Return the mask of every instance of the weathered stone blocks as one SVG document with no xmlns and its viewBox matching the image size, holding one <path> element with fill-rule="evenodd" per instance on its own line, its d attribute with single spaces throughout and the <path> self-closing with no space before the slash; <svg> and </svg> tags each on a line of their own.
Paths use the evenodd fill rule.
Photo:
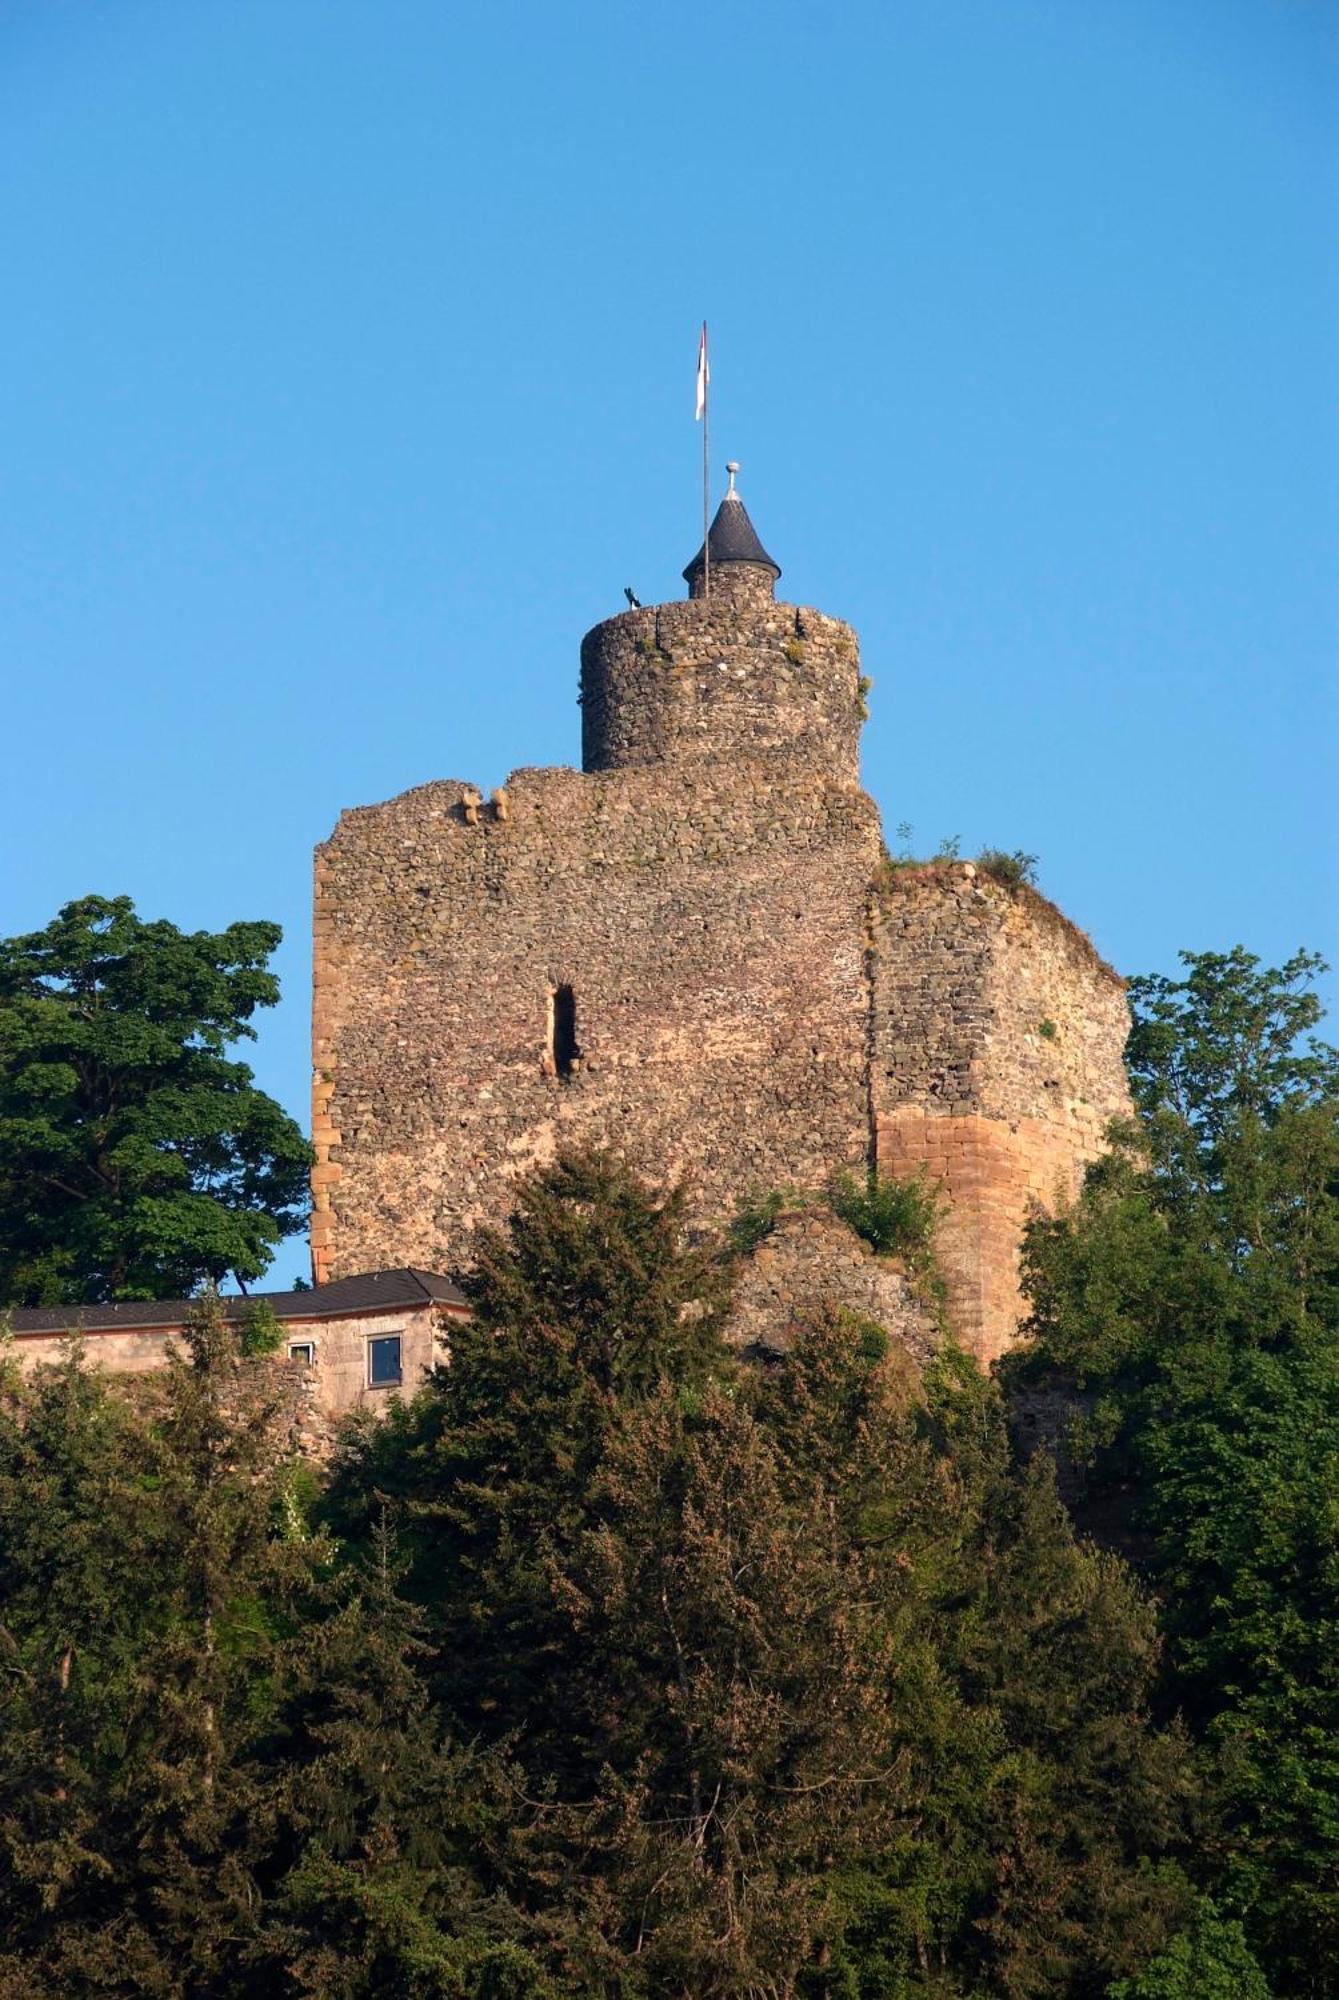
<svg viewBox="0 0 1339 2000">
<path fill-rule="evenodd" d="M 1027 887 L 1007 889 L 969 864 L 935 864 L 922 869 L 883 869 L 872 904 L 871 957 L 873 983 L 871 1101 L 878 1164 L 886 1171 L 903 1175 L 924 1167 L 948 1197 L 938 1250 L 949 1288 L 951 1320 L 960 1338 L 985 1361 L 997 1356 L 1015 1337 L 1019 1317 L 1018 1252 L 1023 1225 L 1034 1207 L 1050 1210 L 1077 1190 L 1084 1166 L 1100 1152 L 1109 1121 L 1130 1111 L 1122 1055 L 1129 1017 L 1122 982 L 1053 906 Z"/>
<path fill-rule="evenodd" d="M 1121 982 L 1049 903 L 959 863 L 896 870 L 885 861 L 876 807 L 858 787 L 859 655 L 851 629 L 814 611 L 775 604 L 761 587 L 627 613 L 594 628 L 582 651 L 584 770 L 519 770 L 490 801 L 464 781 L 442 781 L 346 814 L 317 855 L 313 1051 L 313 1262 L 318 1279 L 405 1263 L 449 1271 L 467 1258 L 474 1225 L 506 1216 L 515 1180 L 570 1139 L 614 1145 L 650 1174 L 686 1176 L 699 1223 L 722 1225 L 742 1195 L 773 1186 L 821 1187 L 836 1164 L 930 1172 L 950 1200 L 940 1242 L 955 1330 L 985 1360 L 1015 1336 L 1018 1238 L 1031 1205 L 1062 1198 L 1100 1147 L 1107 1120 L 1127 1108 L 1121 1058 L 1127 1015 Z M 827 1242 L 861 1311 L 869 1279 Z M 883 1301 L 911 1344 L 912 1318 L 901 1295 Z"/>
<path fill-rule="evenodd" d="M 761 600 L 738 606 L 724 595 L 629 611 L 594 628 L 582 645 L 583 765 L 589 771 L 664 763 L 781 756 L 825 770 L 845 784 L 856 784 L 862 707 L 858 645 L 852 628 L 817 611 L 771 602 L 770 592 Z"/>
</svg>

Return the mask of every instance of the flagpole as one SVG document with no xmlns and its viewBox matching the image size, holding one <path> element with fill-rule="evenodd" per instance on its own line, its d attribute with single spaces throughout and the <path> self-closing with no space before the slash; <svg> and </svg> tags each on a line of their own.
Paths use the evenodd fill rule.
<svg viewBox="0 0 1339 2000">
<path fill-rule="evenodd" d="M 707 354 L 707 327 L 704 321 L 702 334 L 703 350 L 706 368 L 703 386 L 703 514 L 704 598 L 710 598 L 710 561 L 709 538 L 710 499 L 709 450 L 709 391 L 710 375 Z"/>
</svg>

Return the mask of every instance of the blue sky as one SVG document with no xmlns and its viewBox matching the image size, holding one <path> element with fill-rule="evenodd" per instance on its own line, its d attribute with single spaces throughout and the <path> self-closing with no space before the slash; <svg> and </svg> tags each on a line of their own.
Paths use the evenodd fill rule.
<svg viewBox="0 0 1339 2000">
<path fill-rule="evenodd" d="M 633 585 L 645 600 L 674 596 L 700 530 L 700 433 L 691 420 L 697 322 L 712 322 L 714 435 L 784 576 L 780 594 L 852 620 L 875 682 L 864 773 L 891 829 L 1037 852 L 1044 885 L 1124 971 L 1173 967 L 1177 947 L 1333 948 L 1339 487 L 1336 206 L 1339 10 L 1330 0 L 893 0 L 876 5 L 447 5 L 427 0 L 9 0 L 0 11 L 0 384 L 0 655 L 7 665 L 4 931 L 37 927 L 72 895 L 119 892 L 189 928 L 266 915 L 283 922 L 286 997 L 255 1051 L 259 1078 L 305 1119 L 310 850 L 341 810 L 443 775 L 494 785 L 515 765 L 578 760 L 578 640 Z"/>
</svg>

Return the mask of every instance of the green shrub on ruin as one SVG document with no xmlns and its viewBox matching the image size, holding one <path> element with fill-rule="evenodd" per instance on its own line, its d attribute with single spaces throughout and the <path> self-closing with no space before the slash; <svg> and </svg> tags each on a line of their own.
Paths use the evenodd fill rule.
<svg viewBox="0 0 1339 2000">
<path fill-rule="evenodd" d="M 249 1302 L 244 1310 L 238 1334 L 240 1350 L 244 1356 L 251 1357 L 275 1353 L 280 1349 L 285 1337 L 284 1327 L 267 1300 L 260 1298 Z"/>
<path fill-rule="evenodd" d="M 985 848 L 976 856 L 976 867 L 1006 888 L 1012 890 L 1022 887 L 1035 887 L 1037 880 L 1038 857 L 1022 850 L 1007 851 L 994 848 Z"/>
<path fill-rule="evenodd" d="M 941 1190 L 924 1169 L 903 1179 L 871 1167 L 860 1178 L 848 1169 L 837 1169 L 828 1185 L 829 1206 L 880 1256 L 899 1256 L 916 1275 L 928 1276 L 933 1272 L 935 1232 L 942 1206 Z"/>
<path fill-rule="evenodd" d="M 781 1215 L 796 1198 L 785 1190 L 774 1188 L 747 1196 L 740 1202 L 728 1227 L 727 1236 L 731 1248 L 737 1255 L 747 1255 L 773 1232 Z"/>
</svg>

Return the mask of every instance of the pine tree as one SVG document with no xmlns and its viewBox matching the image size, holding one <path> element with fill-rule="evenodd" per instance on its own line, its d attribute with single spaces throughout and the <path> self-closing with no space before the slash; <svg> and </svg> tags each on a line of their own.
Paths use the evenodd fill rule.
<svg viewBox="0 0 1339 2000">
<path fill-rule="evenodd" d="M 843 1874 L 844 1937 L 835 1960 L 860 1994 L 920 1990 L 1026 1996 L 1088 1991 L 1095 1978 L 1138 1965 L 1187 1906 L 1180 1870 L 1159 1864 L 1181 1841 L 1192 1796 L 1183 1743 L 1152 1725 L 1148 1706 L 1158 1651 L 1152 1615 L 1121 1563 L 1079 1548 L 1044 1470 L 1014 1467 L 1000 1395 L 968 1359 L 949 1348 L 918 1385 L 875 1328 L 838 1314 L 810 1325 L 760 1393 L 763 1419 L 783 1443 L 791 1488 L 817 1473 L 838 1535 L 858 1552 L 887 1653 L 881 1686 L 904 1811 L 891 1839 Z"/>
<path fill-rule="evenodd" d="M 564 1720 L 587 1745 L 594 1782 L 577 1793 L 542 1785 L 543 1765 L 532 1772 L 532 1807 L 514 1842 L 515 1891 L 546 1923 L 573 1989 L 704 1995 L 795 1991 L 801 1969 L 830 1950 L 832 1870 L 886 1827 L 896 1789 L 877 1669 L 880 1649 L 851 1574 L 834 1559 L 825 1519 L 786 1507 L 772 1449 L 744 1400 L 713 1387 L 691 1405 L 669 1384 L 624 1416 L 604 1458 L 591 1525 L 563 1564 L 563 1595 L 585 1654 L 585 1679 Z"/>
<path fill-rule="evenodd" d="M 552 1990 L 524 1941 L 524 1926 L 500 1895 L 486 1892 L 478 1880 L 478 1859 L 498 1820 L 504 1789 L 500 1771 L 446 1739 L 427 1698 L 424 1668 L 431 1651 L 420 1636 L 420 1618 L 398 1591 L 400 1568 L 389 1523 L 378 1521 L 365 1560 L 322 1565 L 296 1606 L 267 1781 L 277 1824 L 275 1857 L 267 1871 L 266 1923 L 250 1972 L 266 1989 L 326 2000 L 371 2000 L 389 1993 L 450 1996 L 493 1995 L 539 2000 Z"/>
<path fill-rule="evenodd" d="M 410 1595 L 430 1611 L 430 1634 L 453 1670 L 441 1696 L 463 1733 L 497 1739 L 522 1726 L 545 1732 L 556 1770 L 572 1749 L 561 1719 L 569 1705 L 567 1679 L 582 1672 L 563 1580 L 565 1560 L 589 1524 L 599 1472 L 619 1416 L 670 1382 L 690 1397 L 734 1365 L 719 1336 L 728 1292 L 723 1271 L 704 1248 L 685 1244 L 683 1193 L 652 1191 L 613 1156 L 572 1152 L 521 1184 L 509 1227 L 479 1235 L 477 1267 L 468 1282 L 475 1317 L 453 1333 L 451 1361 L 404 1413 L 353 1441 L 334 1481 L 328 1516 L 340 1533 L 365 1533 L 384 1496 L 395 1503 Z"/>
</svg>

